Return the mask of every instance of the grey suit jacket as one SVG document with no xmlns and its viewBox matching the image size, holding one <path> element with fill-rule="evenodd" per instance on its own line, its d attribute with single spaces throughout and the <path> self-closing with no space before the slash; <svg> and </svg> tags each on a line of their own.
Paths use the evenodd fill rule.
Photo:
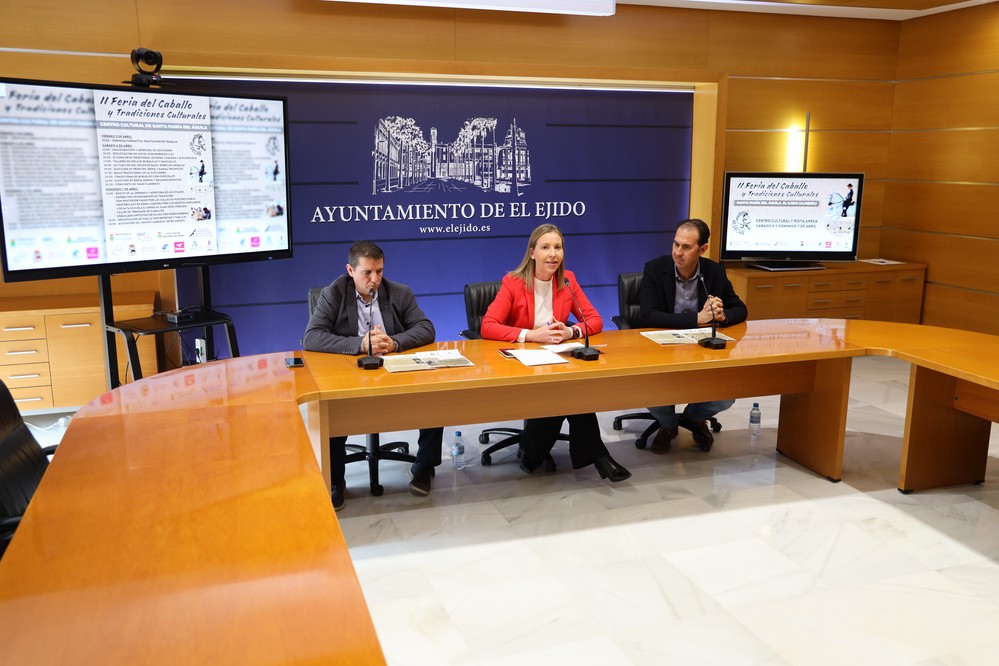
<svg viewBox="0 0 999 666">
<path fill-rule="evenodd" d="M 358 334 L 358 319 L 354 283 L 348 275 L 343 274 L 322 290 L 303 338 L 303 346 L 305 350 L 346 354 L 360 354 L 361 338 Z M 378 295 L 378 304 L 386 333 L 398 342 L 402 351 L 432 343 L 436 339 L 434 326 L 417 304 L 413 292 L 408 286 L 383 278 Z"/>
</svg>

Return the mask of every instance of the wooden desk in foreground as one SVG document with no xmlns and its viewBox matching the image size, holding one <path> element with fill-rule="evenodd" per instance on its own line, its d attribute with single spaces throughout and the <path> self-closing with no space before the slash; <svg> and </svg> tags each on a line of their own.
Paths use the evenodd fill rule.
<svg viewBox="0 0 999 666">
<path fill-rule="evenodd" d="M 0 566 L 0 663 L 13 664 L 381 664 L 385 660 L 296 403 L 315 389 L 307 372 L 287 370 L 283 353 L 229 360 L 160 374 L 110 392 L 86 406 L 73 420 Z"/>
</svg>

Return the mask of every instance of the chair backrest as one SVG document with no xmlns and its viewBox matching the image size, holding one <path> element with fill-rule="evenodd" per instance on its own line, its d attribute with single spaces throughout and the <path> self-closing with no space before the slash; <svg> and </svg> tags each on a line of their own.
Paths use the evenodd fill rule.
<svg viewBox="0 0 999 666">
<path fill-rule="evenodd" d="M 317 288 L 310 288 L 308 292 L 308 310 L 311 318 L 321 293 L 324 287 L 319 287 Z"/>
<path fill-rule="evenodd" d="M 481 322 L 486 311 L 500 290 L 501 284 L 500 280 L 490 282 L 479 282 L 466 284 L 464 290 L 466 318 L 468 328 L 460 333 L 461 336 L 472 339 L 481 338 Z"/>
<path fill-rule="evenodd" d="M 612 318 L 619 329 L 640 328 L 640 314 L 639 297 L 642 272 L 628 272 L 619 274 L 618 283 L 619 315 Z"/>
<path fill-rule="evenodd" d="M 0 381 L 0 516 L 14 517 L 22 515 L 35 492 L 48 465 L 48 458 L 24 422 L 17 406 L 7 387 Z"/>
</svg>

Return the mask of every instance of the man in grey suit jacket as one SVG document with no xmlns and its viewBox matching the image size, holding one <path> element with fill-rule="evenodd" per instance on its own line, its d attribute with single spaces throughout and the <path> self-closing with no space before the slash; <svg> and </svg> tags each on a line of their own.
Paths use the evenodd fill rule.
<svg viewBox="0 0 999 666">
<path fill-rule="evenodd" d="M 356 241 L 349 250 L 346 272 L 322 290 L 303 338 L 304 349 L 311 351 L 357 355 L 369 353 L 376 355 L 402 351 L 432 343 L 435 338 L 434 326 L 418 305 L 411 289 L 404 284 L 384 279 L 384 251 L 372 241 Z M 410 489 L 414 494 L 425 495 L 430 493 L 434 468 L 441 463 L 443 428 L 420 429 L 416 462 L 412 465 Z M 344 504 L 345 437 L 335 437 L 330 440 L 332 499 L 335 509 L 339 510 Z"/>
</svg>

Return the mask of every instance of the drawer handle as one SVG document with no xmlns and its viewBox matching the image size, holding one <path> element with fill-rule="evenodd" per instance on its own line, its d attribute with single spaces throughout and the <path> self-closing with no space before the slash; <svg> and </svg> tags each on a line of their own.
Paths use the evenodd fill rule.
<svg viewBox="0 0 999 666">
<path fill-rule="evenodd" d="M 918 279 L 914 277 L 904 277 L 900 279 L 903 281 L 908 282 L 916 281 Z"/>
<path fill-rule="evenodd" d="M 11 375 L 7 378 L 11 380 L 18 379 L 28 379 L 37 378 L 41 376 L 38 372 L 33 374 Z"/>
<path fill-rule="evenodd" d="M 818 299 L 812 302 L 815 304 L 824 304 L 829 303 L 832 301 L 829 299 Z"/>
<path fill-rule="evenodd" d="M 849 314 L 844 316 L 844 319 L 862 319 L 861 315 L 857 314 Z"/>
<path fill-rule="evenodd" d="M 802 286 L 802 284 L 800 283 L 789 283 L 784 286 L 787 288 L 797 288 Z"/>
<path fill-rule="evenodd" d="M 92 323 L 78 323 L 74 324 L 61 324 L 61 328 L 65 329 L 72 328 L 83 328 L 92 326 Z"/>
<path fill-rule="evenodd" d="M 10 351 L 6 352 L 8 356 L 19 355 L 31 355 L 39 353 L 38 350 L 25 350 L 21 351 Z"/>
<path fill-rule="evenodd" d="M 862 302 L 862 298 L 850 298 L 846 299 L 847 304 L 848 303 Z"/>
<path fill-rule="evenodd" d="M 834 283 L 830 282 L 815 282 L 816 286 L 830 286 Z"/>
<path fill-rule="evenodd" d="M 881 279 L 875 281 L 875 284 L 890 284 L 892 280 L 890 279 Z"/>
<path fill-rule="evenodd" d="M 41 401 L 44 399 L 40 397 L 32 397 L 28 398 L 16 398 L 14 403 L 28 402 L 32 402 Z"/>
<path fill-rule="evenodd" d="M 4 327 L 4 332 L 31 331 L 35 330 L 35 326 L 22 326 L 18 327 Z"/>
<path fill-rule="evenodd" d="M 755 285 L 756 290 L 757 289 L 768 289 L 773 288 L 774 285 L 768 284 L 764 284 L 762 285 Z"/>
</svg>

